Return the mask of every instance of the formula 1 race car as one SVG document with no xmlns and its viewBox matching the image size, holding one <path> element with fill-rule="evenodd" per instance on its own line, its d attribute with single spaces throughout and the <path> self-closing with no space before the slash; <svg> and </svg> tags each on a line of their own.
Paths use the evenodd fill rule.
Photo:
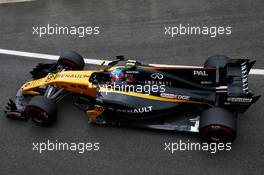
<svg viewBox="0 0 264 175">
<path fill-rule="evenodd" d="M 248 73 L 256 61 L 251 62 L 247 59 L 231 59 L 222 55 L 211 56 L 205 62 L 203 67 L 185 66 L 157 66 L 141 63 L 134 60 L 128 60 L 121 56 L 117 56 L 116 60 L 105 65 L 103 61 L 99 70 L 83 70 L 85 65 L 83 57 L 75 52 L 66 52 L 61 55 L 56 63 L 50 64 L 39 64 L 31 72 L 33 80 L 27 82 L 18 90 L 15 102 L 11 100 L 6 108 L 6 116 L 10 118 L 21 119 L 27 119 L 31 118 L 34 122 L 42 126 L 51 125 L 55 121 L 57 113 L 56 103 L 69 94 L 73 96 L 75 104 L 86 113 L 91 123 L 116 125 L 121 126 L 133 126 L 138 127 L 178 131 L 197 132 L 205 141 L 214 142 L 232 142 L 236 136 L 236 122 L 238 113 L 243 113 L 252 104 L 258 100 L 259 96 L 253 96 L 253 93 L 249 90 L 248 81 Z"/>
</svg>

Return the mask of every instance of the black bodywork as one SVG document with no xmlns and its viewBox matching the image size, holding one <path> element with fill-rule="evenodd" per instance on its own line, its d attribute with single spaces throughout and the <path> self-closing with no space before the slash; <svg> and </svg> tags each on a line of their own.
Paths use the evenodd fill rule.
<svg viewBox="0 0 264 175">
<path fill-rule="evenodd" d="M 73 93 L 72 95 L 76 98 L 75 104 L 84 111 L 94 110 L 95 106 L 100 106 L 104 111 L 97 117 L 95 123 L 138 127 L 171 130 L 194 132 L 199 132 L 199 127 L 200 117 L 203 112 L 214 107 L 220 107 L 229 111 L 236 117 L 238 113 L 243 113 L 252 104 L 258 100 L 259 96 L 253 96 L 253 93 L 249 90 L 248 81 L 248 74 L 255 62 L 251 62 L 247 59 L 231 59 L 223 66 L 205 66 L 201 67 L 183 66 L 178 67 L 162 66 L 161 67 L 145 64 L 132 60 L 126 60 L 122 57 L 118 57 L 117 61 L 112 61 L 100 71 L 95 71 L 90 77 L 88 81 L 97 86 L 97 94 L 95 99 L 85 95 Z M 17 116 L 27 119 L 21 110 L 27 105 L 21 92 L 18 91 L 16 102 L 11 101 L 7 108 L 7 116 Z M 65 70 L 66 68 L 57 63 L 52 64 L 40 64 L 31 72 L 33 79 L 38 79 L 61 69 Z M 130 92 L 130 90 L 139 86 L 148 87 L 148 91 L 136 92 Z M 55 100 L 56 102 L 71 92 L 63 92 L 63 90 Z M 117 79 L 113 79 L 113 71 L 117 71 L 123 75 Z M 47 90 L 44 88 L 41 94 L 45 95 Z"/>
<path fill-rule="evenodd" d="M 115 83 L 124 86 L 148 85 L 152 86 L 157 85 L 164 85 L 164 91 L 150 92 L 148 95 L 159 97 L 164 97 L 177 100 L 185 99 L 185 101 L 174 102 L 152 99 L 132 95 L 124 93 L 122 94 L 119 93 L 120 89 L 116 89 L 112 92 L 99 91 L 95 103 L 101 105 L 106 109 L 102 115 L 98 118 L 96 123 L 101 124 L 107 124 L 131 126 L 159 129 L 185 131 L 198 132 L 199 121 L 199 117 L 203 111 L 216 106 L 224 108 L 232 112 L 236 117 L 238 113 L 242 113 L 259 98 L 259 96 L 253 97 L 253 94 L 249 91 L 248 82 L 248 74 L 255 62 L 250 62 L 246 59 L 232 59 L 223 67 L 156 67 L 135 62 L 131 65 L 128 60 L 121 60 L 110 63 L 105 72 L 95 73 L 91 77 L 89 81 L 99 85 L 113 84 L 110 78 L 111 67 L 116 67 L 124 73 L 124 77 L 133 77 L 133 81 L 128 81 L 124 78 Z"/>
</svg>

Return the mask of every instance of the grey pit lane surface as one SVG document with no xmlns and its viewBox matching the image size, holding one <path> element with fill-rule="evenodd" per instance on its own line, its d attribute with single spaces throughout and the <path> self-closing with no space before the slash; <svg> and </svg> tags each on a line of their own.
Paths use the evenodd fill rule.
<svg viewBox="0 0 264 175">
<path fill-rule="evenodd" d="M 5 4 L 0 4 L 0 48 L 7 49 L 54 54 L 58 54 L 64 50 L 75 50 L 88 58 L 112 57 L 122 54 L 132 58 L 151 63 L 201 65 L 208 56 L 215 54 L 225 54 L 231 57 L 240 58 L 252 58 L 257 60 L 256 68 L 264 68 L 263 52 L 264 38 L 263 30 L 264 24 L 263 1 L 220 1 L 216 2 L 198 1 L 185 1 L 132 1 L 125 3 L 117 1 L 45 1 Z M 178 133 L 128 128 L 94 126 L 87 124 L 87 117 L 72 105 L 72 100 L 68 98 L 60 102 L 58 119 L 57 124 L 49 128 L 36 127 L 32 122 L 25 122 L 8 120 L 1 113 L 0 124 L 0 170 L 1 174 L 133 174 L 253 174 L 262 174 L 264 169 L 263 112 L 263 97 L 245 113 L 238 118 L 238 138 L 232 146 L 232 151 L 210 154 L 209 152 L 195 151 L 175 152 L 174 154 L 164 151 L 164 142 L 177 142 L 181 141 L 200 142 L 199 138 L 193 135 Z M 0 55 L 0 79 L 1 83 L 0 106 L 4 107 L 9 97 L 14 97 L 18 87 L 30 77 L 28 72 L 39 62 L 50 62 L 48 61 L 14 56 Z M 180 23 L 198 25 L 231 25 L 233 29 L 232 35 L 213 38 L 198 36 L 191 36 L 171 38 L 164 36 L 164 25 L 176 25 Z M 51 36 L 40 38 L 32 35 L 32 26 L 41 25 L 46 25 L 47 23 L 65 25 L 97 25 L 102 28 L 100 36 L 93 37 L 79 38 L 75 36 Z M 32 142 L 48 141 L 46 139 L 53 141 L 57 140 L 63 142 L 100 142 L 100 151 L 81 154 L 70 152 L 46 152 L 42 154 L 32 151 Z M 250 88 L 257 94 L 263 95 L 263 76 L 250 76 Z"/>
</svg>

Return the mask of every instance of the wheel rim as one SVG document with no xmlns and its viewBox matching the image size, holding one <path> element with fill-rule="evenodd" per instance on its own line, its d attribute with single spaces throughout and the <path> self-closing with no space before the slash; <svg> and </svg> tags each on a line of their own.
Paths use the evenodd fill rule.
<svg viewBox="0 0 264 175">
<path fill-rule="evenodd" d="M 231 142 L 235 139 L 235 135 L 234 131 L 233 131 L 229 128 L 219 125 L 210 125 L 202 129 L 201 134 L 202 138 L 206 140 L 206 141 L 215 142 Z"/>
<path fill-rule="evenodd" d="M 38 124 L 43 124 L 41 125 L 49 124 L 50 120 L 49 122 L 49 117 L 47 113 L 41 109 L 34 107 L 30 107 L 28 108 L 27 108 L 26 112 L 28 117 L 31 117 L 33 122 L 37 123 Z"/>
</svg>

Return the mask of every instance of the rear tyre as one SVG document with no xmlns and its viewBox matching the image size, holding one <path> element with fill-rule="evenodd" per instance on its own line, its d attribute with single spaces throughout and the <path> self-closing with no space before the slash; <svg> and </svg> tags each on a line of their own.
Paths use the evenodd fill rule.
<svg viewBox="0 0 264 175">
<path fill-rule="evenodd" d="M 84 61 L 83 57 L 77 53 L 72 51 L 68 51 L 70 52 L 65 52 L 61 54 L 57 63 L 57 64 L 66 66 L 73 70 L 83 70 L 85 64 Z"/>
<path fill-rule="evenodd" d="M 225 143 L 234 141 L 236 137 L 236 117 L 230 112 L 223 108 L 215 107 L 213 107 L 203 112 L 200 119 L 199 130 L 200 135 L 203 140 L 209 142 L 221 142 Z"/>
<path fill-rule="evenodd" d="M 57 107 L 55 103 L 49 99 L 43 96 L 34 96 L 28 104 L 25 109 L 25 115 L 26 113 L 27 117 L 31 117 L 33 122 L 41 126 L 48 126 L 54 123 L 57 113 Z"/>
<path fill-rule="evenodd" d="M 224 68 L 229 61 L 229 58 L 227 56 L 223 55 L 215 55 L 210 57 L 205 61 L 204 66 L 206 68 Z"/>
</svg>

